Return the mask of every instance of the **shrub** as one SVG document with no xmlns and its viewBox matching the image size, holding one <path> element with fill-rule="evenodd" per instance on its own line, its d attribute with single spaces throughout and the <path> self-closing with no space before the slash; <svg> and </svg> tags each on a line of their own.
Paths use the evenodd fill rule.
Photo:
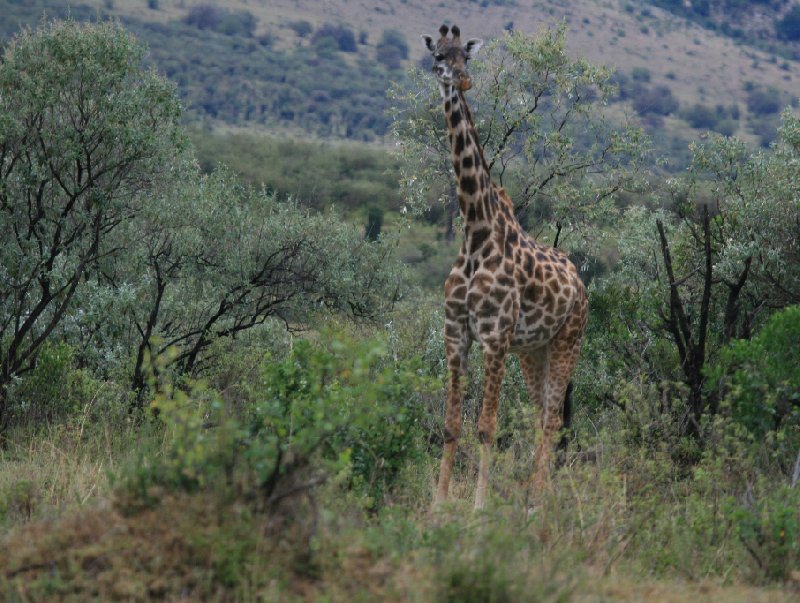
<svg viewBox="0 0 800 603">
<path fill-rule="evenodd" d="M 218 31 L 223 34 L 231 36 L 235 36 L 252 37 L 255 32 L 257 25 L 257 19 L 253 14 L 247 11 L 226 12 L 223 18 Z"/>
<path fill-rule="evenodd" d="M 786 40 L 793 41 L 800 40 L 800 5 L 794 5 L 783 17 L 783 18 L 777 21 L 775 25 L 778 36 Z"/>
<path fill-rule="evenodd" d="M 209 4 L 200 4 L 191 7 L 183 21 L 187 24 L 195 26 L 200 29 L 206 29 L 217 30 L 224 16 L 224 12 L 216 6 Z"/>
<path fill-rule="evenodd" d="M 748 110 L 757 115 L 777 114 L 781 109 L 781 104 L 780 93 L 772 87 L 765 89 L 758 87 L 748 91 L 747 102 Z"/>
<path fill-rule="evenodd" d="M 633 108 L 641 115 L 645 115 L 648 113 L 654 113 L 658 115 L 668 115 L 678 110 L 679 104 L 677 100 L 672 94 L 671 90 L 666 86 L 660 85 L 652 88 L 648 88 L 644 86 L 634 88 L 631 92 L 633 99 Z"/>
<path fill-rule="evenodd" d="M 317 30 L 311 40 L 316 46 L 322 43 L 325 38 L 329 38 L 334 41 L 339 51 L 346 52 L 356 52 L 357 48 L 355 36 L 352 30 L 343 25 L 337 25 L 325 23 Z"/>
<path fill-rule="evenodd" d="M 403 34 L 396 30 L 384 30 L 383 34 L 377 45 L 376 52 L 376 59 L 390 69 L 398 69 L 402 67 L 402 61 L 408 59 L 409 53 L 409 48 L 407 43 Z"/>
<path fill-rule="evenodd" d="M 308 21 L 304 20 L 296 20 L 288 23 L 288 27 L 293 30 L 298 37 L 304 38 L 310 34 L 313 30 L 312 25 Z"/>
<path fill-rule="evenodd" d="M 762 147 L 769 147 L 772 142 L 776 139 L 780 122 L 779 118 L 775 114 L 748 118 L 748 125 L 751 131 L 759 138 L 759 142 Z"/>
<path fill-rule="evenodd" d="M 188 383 L 188 391 L 165 383 L 152 403 L 171 436 L 167 454 L 159 459 L 147 454 L 127 475 L 124 481 L 127 492 L 133 495 L 134 506 L 156 503 L 151 494 L 153 485 L 191 492 L 208 488 L 226 491 L 235 483 L 233 494 L 257 501 L 260 507 L 272 508 L 295 495 L 305 493 L 337 472 L 349 475 L 349 485 L 378 505 L 404 466 L 421 453 L 420 418 L 422 408 L 415 395 L 426 387 L 415 375 L 414 365 L 397 365 L 387 362 L 384 346 L 374 341 L 360 343 L 329 338 L 326 346 L 314 346 L 308 341 L 299 340 L 285 360 L 264 359 L 254 380 L 244 390 L 246 401 L 236 409 L 225 408 L 218 393 L 199 381 Z M 164 366 L 170 358 L 156 360 Z"/>
<path fill-rule="evenodd" d="M 9 419 L 12 424 L 30 424 L 42 427 L 46 424 L 67 421 L 81 415 L 83 421 L 96 418 L 97 413 L 106 414 L 106 419 L 117 411 L 125 412 L 119 391 L 92 377 L 88 370 L 76 368 L 75 352 L 71 346 L 61 341 L 52 341 L 44 344 L 39 354 L 35 368 L 18 379 L 10 390 Z M 105 407 L 104 403 L 115 405 L 120 404 L 116 409 Z M 96 400 L 100 392 L 103 392 L 103 400 Z"/>
<path fill-rule="evenodd" d="M 738 129 L 739 125 L 737 120 L 730 118 L 722 119 L 711 129 L 725 136 L 733 136 Z"/>
<path fill-rule="evenodd" d="M 715 109 L 706 105 L 700 103 L 696 103 L 681 112 L 681 117 L 694 128 L 703 129 L 714 129 L 719 120 L 719 115 Z"/>
<path fill-rule="evenodd" d="M 800 561 L 800 489 L 785 485 L 772 489 L 763 482 L 757 485 L 757 495 L 752 494 L 730 512 L 738 537 L 756 565 L 756 574 L 762 578 L 771 581 L 777 580 L 784 581 L 795 571 Z"/>
<path fill-rule="evenodd" d="M 195 26 L 199 29 L 207 29 L 230 36 L 238 36 L 253 37 L 257 24 L 257 18 L 248 11 L 225 11 L 212 4 L 200 4 L 190 8 L 184 20 L 186 24 Z"/>
<path fill-rule="evenodd" d="M 781 431 L 795 439 L 795 444 L 800 444 L 800 365 L 800 306 L 792 306 L 772 316 L 757 335 L 749 340 L 737 340 L 722 351 L 716 365 L 708 370 L 711 387 L 719 390 L 725 408 L 732 418 L 744 426 L 757 438 L 764 438 L 769 431 Z"/>
</svg>

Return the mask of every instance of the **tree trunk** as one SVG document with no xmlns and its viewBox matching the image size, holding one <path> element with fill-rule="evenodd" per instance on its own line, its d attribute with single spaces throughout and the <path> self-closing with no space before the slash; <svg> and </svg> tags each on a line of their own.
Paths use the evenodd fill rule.
<svg viewBox="0 0 800 603">
<path fill-rule="evenodd" d="M 703 287 L 699 311 L 699 317 L 695 325 L 689 317 L 679 294 L 679 287 L 688 279 L 676 279 L 669 245 L 662 222 L 657 220 L 661 249 L 670 291 L 669 308 L 669 315 L 663 317 L 665 325 L 677 347 L 685 382 L 689 389 L 689 414 L 683 428 L 684 434 L 695 438 L 700 435 L 699 427 L 706 408 L 706 400 L 704 394 L 705 379 L 703 373 L 706 356 L 706 343 L 708 334 L 711 294 L 713 279 L 713 262 L 711 242 L 710 221 L 707 207 L 704 206 L 702 219 L 703 245 Z M 716 403 L 710 410 L 716 413 Z"/>
</svg>

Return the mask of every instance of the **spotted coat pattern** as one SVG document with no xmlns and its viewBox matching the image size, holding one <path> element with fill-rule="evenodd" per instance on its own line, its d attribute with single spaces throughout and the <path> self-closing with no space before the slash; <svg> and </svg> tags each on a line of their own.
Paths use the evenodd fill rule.
<svg viewBox="0 0 800 603">
<path fill-rule="evenodd" d="M 562 251 L 537 242 L 523 230 L 515 217 L 513 203 L 503 188 L 494 184 L 463 92 L 471 86 L 465 65 L 472 48 L 480 43 L 472 39 L 462 47 L 457 26 L 452 28 L 453 38 L 447 39 L 447 28 L 443 25 L 438 43 L 424 37 L 434 57 L 434 70 L 442 92 L 445 118 L 449 132 L 461 216 L 464 224 L 464 240 L 457 259 L 445 283 L 445 346 L 449 375 L 445 423 L 445 444 L 434 505 L 447 500 L 454 456 L 462 425 L 462 379 L 467 373 L 467 357 L 473 341 L 482 348 L 485 373 L 482 407 L 478 422 L 478 435 L 482 444 L 475 507 L 483 508 L 487 497 L 491 448 L 495 437 L 500 388 L 504 374 L 507 353 L 518 354 L 529 395 L 540 410 L 543 436 L 536 451 L 531 485 L 536 492 L 548 483 L 550 455 L 553 439 L 562 426 L 565 395 L 578 354 L 588 315 L 586 291 L 574 265 Z"/>
</svg>

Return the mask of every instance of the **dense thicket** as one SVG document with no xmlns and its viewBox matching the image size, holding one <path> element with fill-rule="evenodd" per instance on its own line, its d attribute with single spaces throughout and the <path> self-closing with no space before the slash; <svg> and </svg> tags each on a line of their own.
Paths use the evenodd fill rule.
<svg viewBox="0 0 800 603">
<path fill-rule="evenodd" d="M 128 373 L 135 391 L 145 388 L 144 363 L 176 346 L 175 367 L 187 373 L 196 370 L 206 348 L 221 338 L 234 338 L 274 317 L 281 319 L 288 329 L 302 329 L 316 313 L 333 311 L 369 321 L 379 317 L 400 296 L 404 278 L 389 242 L 364 242 L 362 228 L 345 223 L 332 212 L 312 215 L 297 205 L 241 185 L 225 170 L 202 176 L 178 126 L 179 104 L 172 84 L 153 72 L 141 70 L 142 48 L 118 25 L 85 26 L 70 22 L 48 24 L 36 32 L 19 35 L 9 47 L 0 68 L 0 236 L 5 243 L 0 254 L 0 393 L 0 420 L 5 424 L 17 410 L 40 412 L 13 395 L 15 382 L 35 369 L 41 348 L 61 341 L 76 349 L 77 361 L 104 376 L 118 369 Z"/>
</svg>

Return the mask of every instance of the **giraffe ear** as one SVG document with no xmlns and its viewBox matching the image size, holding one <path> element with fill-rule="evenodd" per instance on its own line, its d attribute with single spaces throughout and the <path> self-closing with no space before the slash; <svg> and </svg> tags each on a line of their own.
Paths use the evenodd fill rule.
<svg viewBox="0 0 800 603">
<path fill-rule="evenodd" d="M 484 43 L 482 39 L 473 38 L 468 41 L 465 46 L 465 50 L 468 58 L 473 58 L 474 56 L 483 45 Z"/>
<path fill-rule="evenodd" d="M 435 47 L 433 40 L 433 38 L 429 35 L 422 35 L 419 37 L 421 37 L 427 49 L 431 52 L 433 52 Z"/>
</svg>

